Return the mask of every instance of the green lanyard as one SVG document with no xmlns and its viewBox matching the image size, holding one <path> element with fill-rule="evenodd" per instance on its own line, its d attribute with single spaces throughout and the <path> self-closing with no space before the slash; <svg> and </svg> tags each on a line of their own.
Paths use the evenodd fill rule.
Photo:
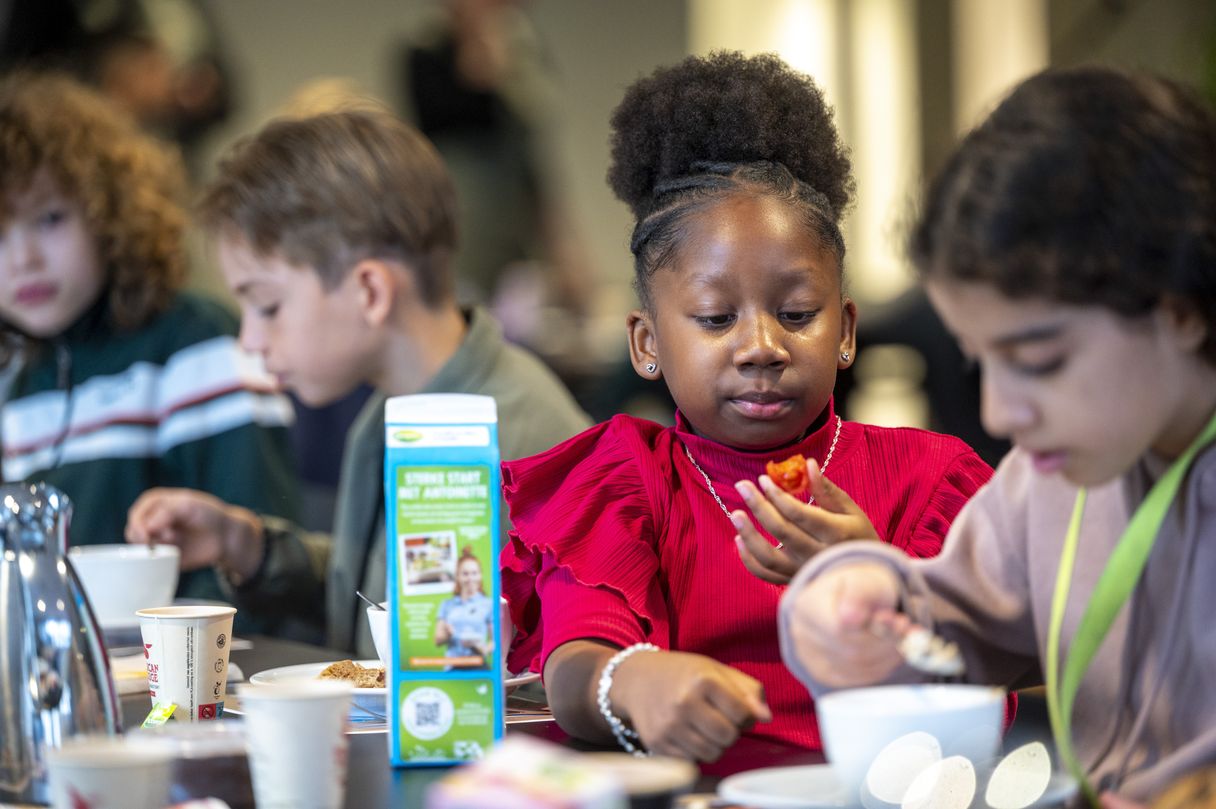
<svg viewBox="0 0 1216 809">
<path fill-rule="evenodd" d="M 1155 484 L 1135 512 L 1104 568 L 1077 627 L 1061 679 L 1059 662 L 1061 630 L 1073 572 L 1087 492 L 1082 488 L 1078 493 L 1061 554 L 1055 589 L 1047 644 L 1046 681 L 1049 718 L 1061 759 L 1082 787 L 1088 800 L 1096 805 L 1097 797 L 1078 761 L 1072 745 L 1071 715 L 1077 690 L 1084 674 L 1118 614 L 1138 582 L 1166 515 L 1196 454 L 1216 436 L 1216 418 L 1215 414 L 1203 431 Z"/>
</svg>

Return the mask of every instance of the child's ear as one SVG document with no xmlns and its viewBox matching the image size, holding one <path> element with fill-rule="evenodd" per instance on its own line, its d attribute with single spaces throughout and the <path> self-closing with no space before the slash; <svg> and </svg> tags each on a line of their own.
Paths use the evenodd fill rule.
<svg viewBox="0 0 1216 809">
<path fill-rule="evenodd" d="M 370 325 L 379 326 L 388 319 L 400 294 L 399 288 L 401 281 L 394 269 L 385 262 L 374 258 L 360 260 L 351 270 L 350 280 L 354 285 L 358 303 L 364 319 Z"/>
<path fill-rule="evenodd" d="M 1165 295 L 1158 307 L 1159 315 L 1181 349 L 1192 352 L 1198 352 L 1208 338 L 1209 330 L 1209 322 L 1193 303 L 1173 295 Z"/>
<path fill-rule="evenodd" d="M 857 314 L 856 304 L 846 296 L 842 301 L 840 341 L 837 362 L 839 370 L 849 367 L 856 360 L 856 336 Z"/>
<path fill-rule="evenodd" d="M 657 340 L 651 316 L 642 310 L 632 310 L 627 317 L 628 342 L 631 361 L 636 373 L 644 379 L 655 380 L 662 378 L 662 369 L 658 351 Z"/>
</svg>

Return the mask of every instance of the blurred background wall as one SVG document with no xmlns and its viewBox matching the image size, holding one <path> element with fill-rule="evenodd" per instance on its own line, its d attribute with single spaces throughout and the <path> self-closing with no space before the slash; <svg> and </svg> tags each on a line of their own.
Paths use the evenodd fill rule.
<svg viewBox="0 0 1216 809">
<path fill-rule="evenodd" d="M 1010 84 L 1042 66 L 1095 60 L 1158 71 L 1211 89 L 1216 61 L 1216 4 L 1208 0 L 611 0 L 534 0 L 523 4 L 553 71 L 552 157 L 563 200 L 596 274 L 596 308 L 616 321 L 629 303 L 628 215 L 606 188 L 608 115 L 628 83 L 658 65 L 717 48 L 775 52 L 817 78 L 835 104 L 843 132 L 855 155 L 859 193 L 848 231 L 853 293 L 863 304 L 881 303 L 897 296 L 909 283 L 897 240 L 907 201 L 924 172 L 936 168 L 958 134 L 979 118 Z M 202 139 L 192 160 L 205 179 L 223 146 L 259 125 L 303 85 L 321 77 L 341 77 L 398 108 L 401 93 L 397 54 L 409 29 L 440 0 L 206 0 L 232 82 L 232 112 Z"/>
<path fill-rule="evenodd" d="M 628 83 L 659 65 L 718 48 L 774 52 L 816 77 L 835 106 L 843 135 L 852 148 L 858 183 L 858 200 L 846 223 L 850 291 L 861 307 L 862 348 L 855 370 L 841 379 L 839 391 L 852 417 L 884 423 L 929 425 L 962 435 L 995 461 L 1005 446 L 986 440 L 978 428 L 976 386 L 912 282 L 901 252 L 901 230 L 922 179 L 938 167 L 960 133 L 982 116 L 1014 82 L 1046 65 L 1097 61 L 1159 72 L 1202 87 L 1216 97 L 1216 3 L 1208 0 L 516 0 L 10 0 L 0 5 L 5 53 L 17 57 L 42 37 L 63 50 L 79 49 L 89 31 L 65 34 L 63 20 L 75 14 L 96 30 L 119 8 L 136 7 L 163 53 L 127 52 L 105 71 L 132 105 L 173 84 L 151 80 L 176 63 L 207 57 L 223 80 L 223 94 L 208 114 L 187 127 L 158 124 L 184 141 L 196 179 L 206 180 L 223 148 L 282 109 L 301 89 L 323 80 L 379 98 L 409 118 L 424 111 L 407 97 L 404 48 L 451 3 L 515 8 L 509 41 L 532 61 L 506 73 L 505 105 L 527 108 L 528 172 L 516 179 L 525 195 L 541 184 L 552 217 L 542 220 L 538 250 L 523 246 L 507 272 L 465 287 L 468 297 L 492 304 L 514 338 L 534 347 L 556 366 L 593 414 L 601 418 L 625 408 L 667 418 L 662 389 L 641 384 L 624 363 L 624 315 L 633 304 L 628 213 L 606 187 L 609 115 Z M 514 208 L 476 190 L 500 184 L 487 178 L 486 145 L 455 137 L 441 149 L 472 166 L 461 190 L 479 225 L 463 234 L 465 243 L 481 244 Z M 195 284 L 224 296 L 206 253 L 200 250 Z M 566 266 L 564 282 L 547 264 Z"/>
</svg>

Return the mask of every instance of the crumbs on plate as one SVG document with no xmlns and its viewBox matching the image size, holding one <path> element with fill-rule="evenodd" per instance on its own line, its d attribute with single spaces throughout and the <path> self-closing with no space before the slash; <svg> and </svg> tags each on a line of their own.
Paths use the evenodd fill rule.
<svg viewBox="0 0 1216 809">
<path fill-rule="evenodd" d="M 365 667 L 351 660 L 343 660 L 331 664 L 318 674 L 318 679 L 344 680 L 353 682 L 356 688 L 382 688 L 386 686 L 386 675 L 384 667 L 380 666 L 372 667 Z"/>
</svg>

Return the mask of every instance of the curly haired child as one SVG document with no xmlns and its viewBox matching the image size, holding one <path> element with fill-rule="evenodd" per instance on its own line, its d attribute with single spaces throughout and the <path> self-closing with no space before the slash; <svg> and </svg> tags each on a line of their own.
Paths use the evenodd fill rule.
<svg viewBox="0 0 1216 809">
<path fill-rule="evenodd" d="M 894 647 L 913 615 L 962 647 L 969 680 L 1008 685 L 1046 684 L 1049 712 L 1061 758 L 1093 801 L 1112 808 L 1148 800 L 1180 777 L 1216 762 L 1216 630 L 1212 582 L 1216 577 L 1216 187 L 1216 113 L 1195 94 L 1167 80 L 1088 67 L 1044 72 L 1023 82 L 960 146 L 931 186 L 911 247 L 930 299 L 982 373 L 985 428 L 1015 443 L 988 485 L 961 512 L 939 558 L 911 561 L 875 543 L 855 543 L 824 553 L 798 574 L 782 604 L 781 621 L 788 662 L 816 692 L 902 677 Z M 901 587 L 908 589 L 904 612 L 898 612 Z"/>
<path fill-rule="evenodd" d="M 720 53 L 686 60 L 634 83 L 615 112 L 611 186 L 637 217 L 631 244 L 641 307 L 628 317 L 629 350 L 637 374 L 665 381 L 679 409 L 674 429 L 620 415 L 534 458 L 504 464 L 504 483 L 515 530 L 503 555 L 504 587 L 519 634 L 508 667 L 543 671 L 552 708 L 562 728 L 580 737 L 697 759 L 713 760 L 755 722 L 757 735 L 814 748 L 820 744 L 811 701 L 780 660 L 775 619 L 783 582 L 821 547 L 858 536 L 876 537 L 911 555 L 934 555 L 960 506 L 990 477 L 991 470 L 960 440 L 915 429 L 886 429 L 845 421 L 834 411 L 832 393 L 837 371 L 853 362 L 856 305 L 844 293 L 840 218 L 852 195 L 851 167 L 819 88 L 775 57 Z M 778 490 L 764 473 L 766 463 L 797 453 L 809 457 L 810 501 Z"/>
<path fill-rule="evenodd" d="M 74 503 L 73 545 L 122 541 L 127 510 L 144 489 L 164 485 L 193 486 L 245 504 L 288 515 L 295 511 L 295 491 L 287 460 L 288 401 L 273 391 L 273 381 L 237 346 L 235 318 L 219 306 L 182 291 L 186 271 L 183 244 L 185 179 L 176 153 L 148 137 L 93 92 L 64 77 L 24 73 L 0 78 L 0 324 L 8 349 L 3 363 L 15 374 L 2 414 L 4 479 L 11 481 L 41 479 L 65 491 Z M 216 598 L 222 595 L 212 570 L 201 570 L 181 577 L 179 595 Z"/>
</svg>

